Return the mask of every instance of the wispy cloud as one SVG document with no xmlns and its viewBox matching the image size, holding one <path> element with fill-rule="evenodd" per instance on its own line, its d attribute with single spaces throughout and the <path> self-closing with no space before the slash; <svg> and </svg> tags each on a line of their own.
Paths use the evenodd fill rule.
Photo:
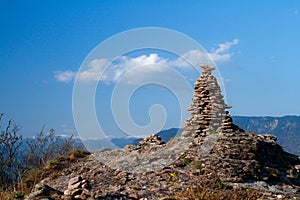
<svg viewBox="0 0 300 200">
<path fill-rule="evenodd" d="M 100 77 L 99 76 L 100 73 L 105 70 L 106 66 L 110 64 L 110 61 L 107 59 L 95 59 L 89 63 L 88 67 L 80 72 L 79 71 L 78 77 L 77 77 L 79 81 L 85 82 L 98 81 Z M 106 73 L 101 77 L 102 81 L 106 81 L 105 82 L 111 79 L 111 77 Z"/>
<path fill-rule="evenodd" d="M 77 76 L 78 81 L 85 82 L 101 81 L 109 84 L 117 82 L 123 74 L 127 74 L 129 78 L 127 79 L 129 84 L 139 83 L 141 81 L 146 77 L 152 76 L 164 78 L 167 74 L 166 67 L 173 67 L 183 69 L 191 64 L 195 65 L 204 64 L 211 64 L 211 59 L 218 64 L 230 61 L 231 57 L 235 54 L 229 51 L 233 45 L 237 45 L 239 41 L 237 38 L 232 41 L 223 43 L 218 45 L 218 48 L 214 49 L 207 53 L 197 50 L 191 50 L 183 54 L 178 58 L 171 60 L 170 59 L 161 57 L 157 54 L 143 55 L 133 58 L 125 56 L 122 56 L 112 63 L 111 61 L 105 58 L 100 59 L 96 59 L 90 62 L 86 68 L 77 73 L 70 70 L 64 71 L 55 71 L 54 75 L 57 81 L 67 83 L 73 80 Z M 101 78 L 98 74 L 102 74 Z"/>
<path fill-rule="evenodd" d="M 76 72 L 70 71 L 72 70 L 69 70 L 65 71 L 56 71 L 54 72 L 54 76 L 56 79 L 57 80 L 61 82 L 67 83 L 74 79 L 75 75 L 76 77 Z"/>
<path fill-rule="evenodd" d="M 218 45 L 219 47 L 217 49 L 213 50 L 213 53 L 218 54 L 222 54 L 228 51 L 233 45 L 237 45 L 239 42 L 239 40 L 238 39 L 234 39 L 232 42 L 228 42 L 222 43 Z"/>
<path fill-rule="evenodd" d="M 239 40 L 237 39 L 232 40 L 234 41 L 222 43 L 218 45 L 218 48 L 212 50 L 209 54 L 213 60 L 217 63 L 225 62 L 229 61 L 234 54 L 233 52 L 229 52 L 230 48 L 233 46 L 238 44 L 239 42 Z"/>
</svg>

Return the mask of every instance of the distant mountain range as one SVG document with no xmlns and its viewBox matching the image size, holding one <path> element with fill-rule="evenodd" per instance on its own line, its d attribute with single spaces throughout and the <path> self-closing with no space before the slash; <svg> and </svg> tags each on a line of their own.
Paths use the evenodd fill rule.
<svg viewBox="0 0 300 200">
<path fill-rule="evenodd" d="M 269 117 L 256 117 L 236 116 L 232 116 L 234 123 L 242 128 L 247 132 L 254 132 L 260 134 L 264 134 L 269 133 L 277 137 L 277 142 L 283 147 L 285 151 L 298 155 L 300 155 L 300 116 Z M 137 145 L 143 138 L 126 137 L 122 138 L 114 138 L 107 140 L 89 140 L 82 142 L 86 145 L 92 150 L 100 150 L 104 148 L 110 147 L 107 143 L 112 143 L 117 147 L 122 148 L 128 144 L 132 144 Z M 183 130 L 182 128 L 172 128 L 167 130 L 163 130 L 157 133 L 158 137 L 159 136 L 166 142 L 177 135 L 181 134 Z"/>
<path fill-rule="evenodd" d="M 295 116 L 273 117 L 256 117 L 236 116 L 232 116 L 234 123 L 242 128 L 247 132 L 253 132 L 263 134 L 269 133 L 277 137 L 277 142 L 288 152 L 298 155 L 300 155 L 300 116 Z M 161 136 L 164 141 L 168 141 L 171 138 L 181 133 L 183 129 L 177 128 L 171 128 L 173 129 L 164 130 L 157 133 L 157 135 Z"/>
<path fill-rule="evenodd" d="M 237 116 L 233 116 L 234 123 L 238 125 L 246 131 L 248 132 L 265 133 L 269 133 L 275 135 L 277 138 L 277 142 L 287 151 L 296 155 L 300 155 L 300 116 L 295 116 L 273 117 L 253 117 Z"/>
<path fill-rule="evenodd" d="M 278 144 L 279 144 L 283 147 L 285 151 L 298 155 L 300 155 L 300 116 L 295 116 L 273 117 L 256 117 L 236 116 L 232 116 L 234 123 L 242 128 L 247 132 L 254 132 L 260 134 L 264 134 L 268 133 L 276 136 Z M 157 135 L 161 136 L 164 141 L 168 141 L 168 140 L 176 135 L 181 133 L 183 129 L 177 128 L 171 128 L 173 129 L 164 130 L 157 133 Z"/>
<path fill-rule="evenodd" d="M 90 151 L 101 151 L 102 149 L 109 148 L 109 149 L 122 148 L 127 145 L 129 144 L 138 145 L 139 143 L 143 138 L 129 137 L 122 137 L 118 138 L 114 138 L 96 139 L 87 139 L 81 140 L 78 138 L 75 139 L 75 143 L 79 145 L 83 145 Z"/>
</svg>

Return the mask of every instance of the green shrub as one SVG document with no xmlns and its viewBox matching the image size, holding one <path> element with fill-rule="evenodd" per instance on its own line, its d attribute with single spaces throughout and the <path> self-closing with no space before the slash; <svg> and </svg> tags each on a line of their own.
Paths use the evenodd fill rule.
<svg viewBox="0 0 300 200">
<path fill-rule="evenodd" d="M 21 193 L 18 193 L 13 196 L 17 199 L 22 198 L 24 198 L 25 195 Z"/>
<path fill-rule="evenodd" d="M 88 155 L 90 155 L 90 152 L 85 151 L 81 150 L 73 150 L 75 151 L 71 151 L 69 154 L 69 158 L 72 159 L 76 159 L 86 157 Z"/>
<path fill-rule="evenodd" d="M 49 160 L 49 162 L 48 160 L 45 168 L 47 169 L 50 169 L 57 165 L 57 162 L 53 160 Z"/>
<path fill-rule="evenodd" d="M 220 187 L 221 189 L 223 185 L 222 182 L 218 181 L 216 184 L 216 187 L 220 189 Z"/>
<path fill-rule="evenodd" d="M 192 160 L 188 158 L 184 158 L 183 162 L 186 164 L 190 164 L 192 161 Z"/>
<path fill-rule="evenodd" d="M 201 164 L 196 164 L 195 167 L 195 169 L 201 170 L 202 168 L 202 164 L 200 163 Z"/>
<path fill-rule="evenodd" d="M 111 151 L 113 149 L 109 148 L 105 148 L 100 151 L 100 152 Z"/>
</svg>

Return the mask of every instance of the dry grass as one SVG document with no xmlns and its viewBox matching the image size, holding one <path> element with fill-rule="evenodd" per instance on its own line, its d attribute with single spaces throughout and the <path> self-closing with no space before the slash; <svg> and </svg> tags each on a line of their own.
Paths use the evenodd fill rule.
<svg viewBox="0 0 300 200">
<path fill-rule="evenodd" d="M 239 199 L 248 200 L 259 199 L 263 199 L 263 195 L 258 192 L 253 190 L 243 189 L 234 190 L 220 189 L 214 189 L 206 187 L 198 186 L 197 187 L 192 189 L 188 189 L 182 193 L 178 193 L 173 196 L 173 199 L 177 199 L 202 200 L 241 200 Z"/>
<path fill-rule="evenodd" d="M 225 186 L 216 174 L 212 174 L 210 178 L 208 180 L 207 178 L 203 178 L 201 182 L 199 182 L 194 186 L 189 187 L 191 188 L 185 188 L 185 190 L 176 192 L 175 193 L 172 197 L 169 198 L 174 199 L 178 199 L 200 200 L 241 200 L 239 199 L 247 200 L 251 200 L 255 199 L 256 200 L 263 199 L 263 196 L 264 197 L 262 193 L 256 190 L 247 189 L 239 188 L 230 188 Z"/>
<path fill-rule="evenodd" d="M 65 168 L 67 168 L 71 166 L 73 162 L 77 162 L 78 160 L 85 159 L 86 156 L 91 154 L 89 152 L 81 150 L 74 150 L 69 153 L 67 157 L 61 156 L 57 157 L 55 160 L 52 160 L 48 161 L 46 165 L 42 167 L 33 169 L 26 172 L 27 173 L 23 176 L 22 183 L 17 190 L 17 191 L 12 190 L 14 189 L 9 189 L 5 191 L 0 191 L 0 200 L 9 200 L 18 199 L 23 199 L 21 197 L 32 192 L 33 189 L 35 185 L 45 178 L 48 177 L 54 178 L 54 177 L 58 176 L 58 172 Z"/>
<path fill-rule="evenodd" d="M 73 150 L 75 151 L 71 151 L 68 156 L 70 159 L 75 160 L 73 159 L 83 158 L 91 154 L 90 153 L 90 152 L 82 150 Z"/>
<path fill-rule="evenodd" d="M 14 196 L 15 194 L 13 192 L 9 191 L 0 191 L 0 199 L 3 200 L 10 200 L 15 199 Z"/>
</svg>

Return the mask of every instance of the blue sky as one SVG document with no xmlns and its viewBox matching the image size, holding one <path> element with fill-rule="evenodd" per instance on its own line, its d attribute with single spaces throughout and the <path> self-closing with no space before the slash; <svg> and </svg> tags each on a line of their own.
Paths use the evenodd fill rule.
<svg viewBox="0 0 300 200">
<path fill-rule="evenodd" d="M 300 46 L 300 1 L 166 1 L 56 1 L 1 1 L 0 22 L 1 27 L 0 38 L 0 90 L 1 94 L 0 103 L 0 112 L 5 113 L 6 118 L 12 118 L 23 127 L 22 133 L 28 136 L 36 134 L 45 123 L 47 129 L 54 128 L 59 134 L 67 134 L 76 133 L 72 112 L 72 104 L 73 76 L 91 50 L 101 42 L 114 35 L 133 28 L 150 27 L 161 27 L 178 31 L 192 38 L 204 47 L 212 56 L 215 52 L 216 63 L 225 83 L 227 102 L 234 107 L 230 111 L 231 115 L 267 116 L 300 115 L 300 95 L 299 91 L 300 79 L 300 62 L 299 58 Z M 173 96 L 167 91 L 160 89 L 154 91 L 155 87 L 150 90 L 139 90 L 136 94 L 136 98 L 131 105 L 137 105 L 132 114 L 137 123 L 144 125 L 149 122 L 148 109 L 150 105 L 162 101 L 170 119 L 164 128 L 173 127 L 173 119 L 179 120 L 175 111 L 178 106 Z M 119 132 L 111 118 L 111 113 L 107 110 L 112 87 L 114 83 L 105 85 L 103 90 L 97 92 L 97 98 L 107 99 L 107 101 L 96 105 L 98 115 L 108 132 Z M 128 54 L 124 65 L 132 63 L 134 58 L 149 58 L 151 54 L 157 55 L 159 59 L 168 59 L 169 54 L 153 51 L 146 51 L 139 54 Z M 71 73 L 67 80 L 58 78 L 65 72 Z M 196 75 L 191 73 L 189 78 L 193 80 Z"/>
</svg>

